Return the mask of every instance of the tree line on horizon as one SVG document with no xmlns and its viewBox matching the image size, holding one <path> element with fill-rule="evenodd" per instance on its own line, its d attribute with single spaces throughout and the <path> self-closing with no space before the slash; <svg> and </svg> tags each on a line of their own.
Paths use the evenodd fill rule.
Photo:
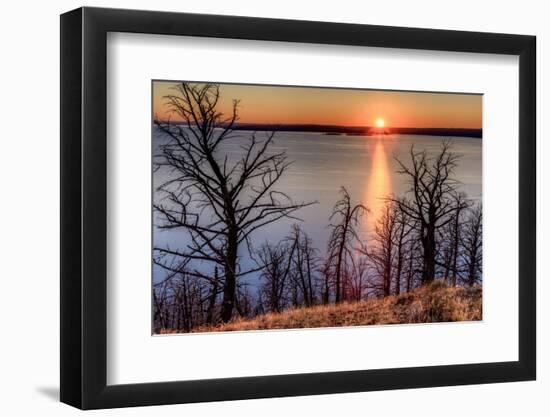
<svg viewBox="0 0 550 417">
<path fill-rule="evenodd" d="M 231 116 L 226 117 L 217 110 L 220 94 L 218 84 L 197 84 L 181 82 L 174 86 L 173 93 L 165 97 L 167 105 L 184 122 L 176 124 L 156 119 L 155 124 L 167 139 L 155 156 L 154 169 L 170 172 L 170 179 L 156 187 L 159 197 L 154 204 L 158 230 L 181 230 L 189 243 L 185 248 L 155 247 L 153 262 L 166 271 L 166 278 L 153 284 L 153 330 L 173 329 L 188 333 L 199 326 L 230 322 L 235 316 L 248 317 L 300 307 L 362 300 L 400 294 L 441 279 L 451 285 L 474 285 L 482 280 L 482 212 L 480 204 L 473 204 L 460 189 L 453 173 L 460 157 L 452 152 L 452 143 L 444 142 L 438 155 L 431 157 L 410 147 L 410 161 L 398 161 L 400 174 L 408 178 L 412 188 L 403 196 L 388 196 L 370 241 L 365 243 L 360 234 L 360 225 L 370 210 L 362 204 L 355 204 L 345 187 L 341 187 L 340 196 L 329 217 L 330 238 L 324 252 L 319 249 L 300 225 L 299 210 L 316 202 L 296 202 L 275 186 L 291 164 L 285 152 L 271 151 L 275 131 L 260 139 L 254 131 L 242 149 L 242 158 L 233 164 L 220 150 L 221 144 L 232 139 L 240 102 L 234 99 Z M 265 242 L 256 248 L 251 235 L 283 219 L 297 220 L 281 242 Z M 247 251 L 255 265 L 245 268 L 239 262 L 239 251 Z M 244 278 L 252 273 L 260 277 L 254 293 Z"/>
</svg>

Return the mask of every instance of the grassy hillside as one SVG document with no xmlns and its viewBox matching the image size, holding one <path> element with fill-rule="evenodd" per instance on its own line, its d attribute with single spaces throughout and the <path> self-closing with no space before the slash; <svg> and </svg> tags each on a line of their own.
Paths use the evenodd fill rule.
<svg viewBox="0 0 550 417">
<path fill-rule="evenodd" d="M 347 302 L 336 305 L 321 305 L 308 308 L 300 308 L 287 310 L 281 313 L 271 313 L 259 316 L 253 319 L 236 319 L 231 322 L 213 327 L 205 326 L 192 330 L 197 332 L 230 331 L 300 328 L 333 327 L 363 325 L 438 322 L 465 321 L 482 320 L 482 291 L 480 286 L 468 287 L 448 287 L 438 281 L 429 286 L 422 287 L 401 295 L 352 303 Z"/>
</svg>

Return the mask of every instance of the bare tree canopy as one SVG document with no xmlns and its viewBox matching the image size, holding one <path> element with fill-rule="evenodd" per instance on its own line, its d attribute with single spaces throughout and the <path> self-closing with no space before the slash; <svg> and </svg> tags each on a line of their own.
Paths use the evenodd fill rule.
<svg viewBox="0 0 550 417">
<path fill-rule="evenodd" d="M 330 267 L 334 278 L 335 294 L 335 302 L 341 302 L 343 290 L 342 286 L 344 278 L 349 269 L 355 265 L 355 260 L 357 249 L 361 240 L 357 230 L 362 216 L 368 213 L 368 208 L 362 204 L 352 205 L 351 198 L 345 187 L 341 187 L 340 193 L 342 197 L 336 203 L 329 220 L 331 221 L 329 227 L 331 230 L 327 252 L 329 269 Z"/>
<path fill-rule="evenodd" d="M 382 213 L 375 226 L 374 235 L 372 239 L 373 243 L 367 252 L 369 258 L 378 278 L 375 282 L 371 282 L 371 286 L 378 292 L 385 296 L 392 294 L 392 289 L 394 294 L 398 295 L 401 291 L 401 282 L 407 266 L 405 249 L 413 250 L 409 246 L 411 233 L 414 231 L 414 224 L 406 213 L 400 209 L 399 205 L 391 200 L 387 200 Z M 405 286 L 409 288 L 411 284 Z"/>
<path fill-rule="evenodd" d="M 174 93 L 164 97 L 178 122 L 155 119 L 155 125 L 168 137 L 155 159 L 155 169 L 168 169 L 172 176 L 158 187 L 164 198 L 153 205 L 157 215 L 159 229 L 183 229 L 192 241 L 185 250 L 155 247 L 157 264 L 170 269 L 174 268 L 173 260 L 210 262 L 220 267 L 223 284 L 223 294 L 221 320 L 225 322 L 231 319 L 235 305 L 238 278 L 252 271 L 241 271 L 238 262 L 238 250 L 243 245 L 250 246 L 250 237 L 253 232 L 282 218 L 294 218 L 296 211 L 309 204 L 293 202 L 287 194 L 275 189 L 275 185 L 287 170 L 290 165 L 285 152 L 270 152 L 275 133 L 268 133 L 264 139 L 258 139 L 255 133 L 250 134 L 247 143 L 242 146 L 243 156 L 235 163 L 231 163 L 226 155 L 220 150 L 225 142 L 234 139 L 234 126 L 238 118 L 239 101 L 233 99 L 232 114 L 226 117 L 217 110 L 220 95 L 219 84 L 194 84 L 183 82 L 173 88 Z M 196 268 L 192 273 L 212 282 L 212 277 Z"/>
<path fill-rule="evenodd" d="M 441 146 L 439 154 L 432 158 L 428 157 L 426 150 L 416 151 L 411 145 L 410 154 L 410 166 L 396 158 L 400 167 L 399 174 L 408 176 L 411 187 L 409 191 L 410 197 L 397 199 L 392 197 L 388 198 L 397 204 L 403 212 L 419 225 L 419 237 L 423 250 L 422 282 L 429 283 L 435 279 L 436 271 L 436 257 L 437 253 L 436 240 L 437 231 L 451 221 L 450 214 L 456 211 L 455 196 L 458 184 L 454 177 L 454 172 L 459 156 L 451 152 L 451 141 L 445 141 Z"/>
<path fill-rule="evenodd" d="M 469 212 L 465 227 L 464 234 L 462 241 L 462 256 L 466 271 L 466 282 L 470 287 L 480 280 L 482 273 L 482 208 L 480 204 L 476 204 Z"/>
<path fill-rule="evenodd" d="M 438 263 L 444 268 L 443 279 L 450 282 L 452 286 L 456 286 L 460 273 L 459 261 L 460 255 L 460 245 L 463 235 L 464 220 L 463 217 L 464 212 L 470 207 L 471 203 L 463 192 L 453 194 L 455 210 L 450 215 L 450 221 L 443 227 L 439 231 L 441 243 L 440 255 L 441 259 Z"/>
</svg>

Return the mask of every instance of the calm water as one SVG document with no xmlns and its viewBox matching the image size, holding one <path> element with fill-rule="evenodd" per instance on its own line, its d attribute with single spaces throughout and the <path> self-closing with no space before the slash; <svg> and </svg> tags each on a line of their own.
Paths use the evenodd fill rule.
<svg viewBox="0 0 550 417">
<path fill-rule="evenodd" d="M 368 237 L 384 203 L 383 198 L 390 194 L 401 196 L 411 187 L 406 177 L 396 173 L 399 167 L 395 157 L 408 164 L 410 148 L 413 143 L 416 150 L 426 150 L 429 156 L 439 152 L 442 143 L 447 137 L 408 135 L 365 136 L 327 135 L 320 133 L 278 132 L 271 151 L 276 152 L 286 150 L 289 159 L 293 164 L 279 181 L 276 189 L 284 192 L 297 202 L 318 201 L 314 205 L 301 209 L 296 215 L 302 219 L 301 226 L 309 234 L 317 248 L 324 254 L 329 234 L 327 227 L 332 209 L 339 196 L 340 187 L 345 185 L 354 203 L 363 203 L 372 211 L 363 222 L 363 234 Z M 461 183 L 460 188 L 473 200 L 481 200 L 482 180 L 482 140 L 477 138 L 453 138 L 453 152 L 461 155 L 456 171 L 456 179 Z M 275 242 L 284 239 L 295 220 L 282 220 L 260 230 L 253 235 L 253 243 L 256 248 L 267 240 Z M 154 228 L 154 242 L 156 246 L 169 246 L 174 249 L 184 248 L 187 243 L 184 233 L 159 231 Z M 227 153 L 230 162 L 236 162 L 242 155 L 240 148 L 249 136 L 251 132 L 239 132 L 239 137 L 223 147 L 220 157 Z M 154 184 L 159 185 L 170 177 L 166 171 L 160 171 L 154 174 Z M 247 252 L 243 249 L 241 262 L 243 266 L 251 264 Z M 154 280 L 162 279 L 165 271 L 154 269 Z M 164 139 L 159 135 L 155 135 L 156 146 Z M 257 277 L 249 276 L 247 280 L 252 284 L 257 281 Z M 262 138 L 261 131 L 256 137 Z"/>
</svg>

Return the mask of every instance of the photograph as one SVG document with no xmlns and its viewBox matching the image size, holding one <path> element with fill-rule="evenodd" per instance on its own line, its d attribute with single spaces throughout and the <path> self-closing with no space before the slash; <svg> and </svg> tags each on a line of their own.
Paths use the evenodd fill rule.
<svg viewBox="0 0 550 417">
<path fill-rule="evenodd" d="M 152 261 L 151 272 L 152 335 L 239 331 L 329 328 L 358 326 L 482 321 L 483 255 L 482 191 L 483 95 L 473 92 L 418 91 L 224 83 L 192 80 L 151 80 Z"/>
</svg>

